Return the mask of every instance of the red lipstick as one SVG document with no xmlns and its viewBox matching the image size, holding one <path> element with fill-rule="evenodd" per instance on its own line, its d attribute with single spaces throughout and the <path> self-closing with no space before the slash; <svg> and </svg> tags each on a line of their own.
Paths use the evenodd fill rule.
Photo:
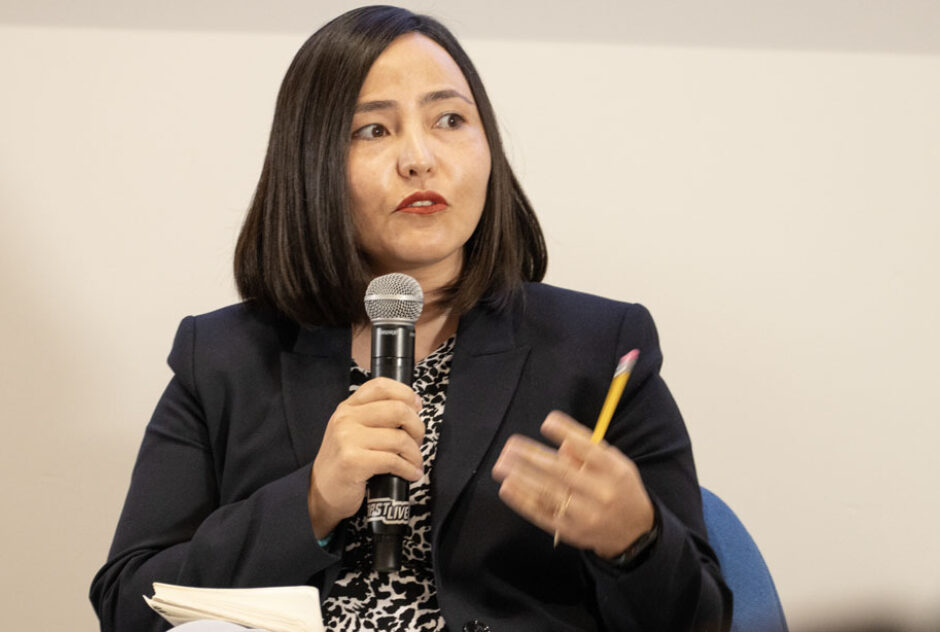
<svg viewBox="0 0 940 632">
<path fill-rule="evenodd" d="M 419 191 L 408 196 L 401 201 L 396 209 L 396 211 L 418 214 L 430 214 L 438 212 L 448 207 L 448 203 L 444 197 L 433 191 Z"/>
</svg>

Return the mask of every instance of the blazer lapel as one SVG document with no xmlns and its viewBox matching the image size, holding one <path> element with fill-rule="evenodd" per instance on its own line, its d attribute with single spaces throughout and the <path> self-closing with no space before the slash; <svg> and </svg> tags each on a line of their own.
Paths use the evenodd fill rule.
<svg viewBox="0 0 940 632">
<path fill-rule="evenodd" d="M 281 364 L 284 404 L 291 440 L 299 467 L 312 461 L 317 454 L 327 422 L 338 404 L 348 396 L 351 355 L 351 333 L 349 328 L 314 327 L 309 329 L 301 327 L 292 350 L 281 353 Z"/>
<path fill-rule="evenodd" d="M 510 310 L 497 314 L 478 307 L 461 319 L 450 376 L 436 459 L 432 471 L 432 527 L 435 539 L 461 492 L 478 468 L 504 418 L 515 391 L 529 352 L 529 347 L 515 345 Z"/>
</svg>

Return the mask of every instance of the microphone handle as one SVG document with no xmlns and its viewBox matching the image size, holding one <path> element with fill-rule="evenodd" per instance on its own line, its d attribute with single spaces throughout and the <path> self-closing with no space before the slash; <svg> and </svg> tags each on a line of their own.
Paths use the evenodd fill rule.
<svg viewBox="0 0 940 632">
<path fill-rule="evenodd" d="M 390 572 L 400 570 L 402 543 L 408 529 L 410 514 L 409 481 L 390 474 L 372 476 L 367 485 L 367 521 L 372 530 L 374 542 L 374 570 L 381 572 Z M 373 377 L 386 377 L 408 385 L 412 384 L 414 361 L 414 325 L 409 323 L 374 323 L 372 331 L 372 346 L 371 373 Z"/>
</svg>

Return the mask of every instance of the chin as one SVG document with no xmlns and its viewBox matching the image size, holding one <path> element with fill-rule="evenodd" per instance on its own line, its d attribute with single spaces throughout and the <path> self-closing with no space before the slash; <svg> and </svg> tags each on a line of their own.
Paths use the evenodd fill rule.
<svg viewBox="0 0 940 632">
<path fill-rule="evenodd" d="M 415 250 L 410 250 L 397 257 L 386 258 L 372 266 L 375 271 L 392 272 L 403 272 L 418 276 L 425 273 L 432 274 L 438 273 L 449 268 L 453 268 L 452 276 L 456 277 L 462 263 L 462 250 L 459 258 L 455 259 L 453 251 L 439 253 L 429 252 L 416 253 Z"/>
</svg>

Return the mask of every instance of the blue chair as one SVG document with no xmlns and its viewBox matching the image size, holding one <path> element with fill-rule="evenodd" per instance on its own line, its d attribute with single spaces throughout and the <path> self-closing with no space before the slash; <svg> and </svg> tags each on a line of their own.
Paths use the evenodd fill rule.
<svg viewBox="0 0 940 632">
<path fill-rule="evenodd" d="M 704 517 L 710 543 L 718 558 L 726 582 L 734 594 L 731 632 L 787 632 L 788 628 L 778 594 L 768 568 L 758 548 L 744 526 L 730 507 L 711 491 L 701 487 Z"/>
</svg>

